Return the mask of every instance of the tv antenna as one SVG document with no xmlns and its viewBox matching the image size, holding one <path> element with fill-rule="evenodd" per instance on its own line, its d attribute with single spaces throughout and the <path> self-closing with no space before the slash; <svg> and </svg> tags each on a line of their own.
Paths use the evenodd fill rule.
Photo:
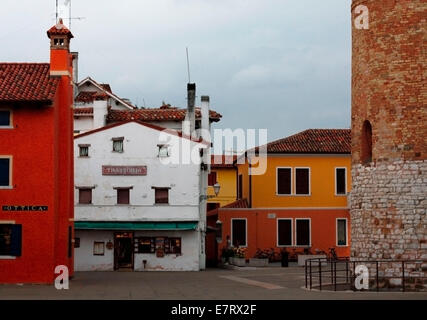
<svg viewBox="0 0 427 320">
<path fill-rule="evenodd" d="M 71 0 L 62 0 L 64 4 L 64 5 L 68 5 L 69 13 L 69 17 L 64 19 L 65 20 L 69 20 L 69 30 L 71 30 L 71 24 L 72 20 L 82 20 L 86 18 L 84 17 L 72 17 L 71 4 Z M 56 0 L 56 23 L 58 23 L 59 19 L 59 9 L 58 0 Z"/>
</svg>

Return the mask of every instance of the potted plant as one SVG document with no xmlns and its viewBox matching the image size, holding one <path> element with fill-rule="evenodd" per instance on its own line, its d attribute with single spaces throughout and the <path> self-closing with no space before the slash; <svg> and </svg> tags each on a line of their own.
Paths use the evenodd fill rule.
<svg viewBox="0 0 427 320">
<path fill-rule="evenodd" d="M 266 250 L 257 249 L 256 253 L 255 253 L 254 257 L 249 259 L 249 265 L 255 267 L 264 267 L 268 265 L 269 261 L 269 252 Z"/>
<path fill-rule="evenodd" d="M 225 264 L 232 263 L 232 260 L 234 255 L 234 251 L 230 248 L 224 247 L 222 250 L 222 255 L 221 253 L 222 261 Z"/>
<path fill-rule="evenodd" d="M 231 263 L 237 266 L 244 267 L 242 266 L 246 266 L 246 258 L 245 260 L 246 252 L 246 248 L 242 248 L 237 247 L 233 248 L 234 255 L 233 255 Z"/>
</svg>

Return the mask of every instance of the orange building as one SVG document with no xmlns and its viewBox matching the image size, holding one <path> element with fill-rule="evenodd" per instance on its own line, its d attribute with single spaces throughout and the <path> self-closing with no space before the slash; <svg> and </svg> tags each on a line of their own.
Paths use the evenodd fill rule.
<svg viewBox="0 0 427 320">
<path fill-rule="evenodd" d="M 73 273 L 73 183 L 73 117 L 72 56 L 69 51 L 69 44 L 73 34 L 60 22 L 47 32 L 50 42 L 50 63 L 0 63 L 0 283 L 52 283 L 55 278 L 55 266 L 63 265 L 68 266 L 70 277 Z"/>
<path fill-rule="evenodd" d="M 273 248 L 278 251 L 286 247 L 288 252 L 300 252 L 309 250 L 312 254 L 321 251 L 328 252 L 331 247 L 336 248 L 337 256 L 349 256 L 350 223 L 347 199 L 351 184 L 351 146 L 350 129 L 311 129 L 267 144 L 267 164 L 265 172 L 259 175 L 252 174 L 256 161 L 248 152 L 237 160 L 238 201 L 209 214 L 211 223 L 217 219 L 222 223 L 222 241 L 219 249 L 227 245 L 227 236 L 233 246 L 247 247 L 247 258 L 252 258 L 258 249 L 268 249 Z"/>
</svg>

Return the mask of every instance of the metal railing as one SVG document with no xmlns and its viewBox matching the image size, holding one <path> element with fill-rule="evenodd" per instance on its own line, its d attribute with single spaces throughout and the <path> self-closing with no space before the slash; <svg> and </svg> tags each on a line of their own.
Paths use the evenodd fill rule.
<svg viewBox="0 0 427 320">
<path fill-rule="evenodd" d="M 361 265 L 365 266 L 368 271 L 369 291 L 390 291 L 398 289 L 403 292 L 408 291 L 427 291 L 427 260 L 362 260 L 352 261 L 348 258 L 340 258 L 336 259 L 324 258 L 315 258 L 305 260 L 305 286 L 307 289 L 330 290 L 337 291 L 348 290 L 359 291 L 355 285 L 356 278 L 359 276 L 356 272 L 357 266 Z"/>
</svg>

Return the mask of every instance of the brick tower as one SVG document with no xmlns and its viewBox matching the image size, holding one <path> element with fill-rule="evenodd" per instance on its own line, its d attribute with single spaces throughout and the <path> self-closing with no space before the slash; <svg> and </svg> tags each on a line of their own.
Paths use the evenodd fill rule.
<svg viewBox="0 0 427 320">
<path fill-rule="evenodd" d="M 351 253 L 352 259 L 427 259 L 427 219 L 426 215 L 427 199 L 427 83 L 425 78 L 426 62 L 425 39 L 427 2 L 423 0 L 352 0 L 352 33 L 353 37 L 352 62 L 352 153 L 351 232 L 352 238 Z M 355 20 L 361 14 L 356 8 L 362 4 L 369 10 L 369 28 L 356 28 Z M 398 268 L 383 270 L 383 274 L 398 272 Z"/>
</svg>

